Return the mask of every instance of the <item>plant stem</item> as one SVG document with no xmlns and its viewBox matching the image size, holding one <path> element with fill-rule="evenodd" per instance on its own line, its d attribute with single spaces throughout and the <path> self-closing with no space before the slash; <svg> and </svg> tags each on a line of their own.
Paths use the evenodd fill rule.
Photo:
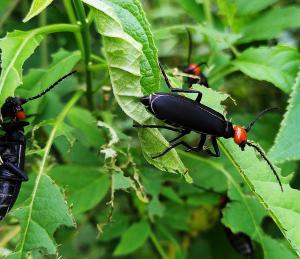
<svg viewBox="0 0 300 259">
<path fill-rule="evenodd" d="M 166 259 L 168 259 L 168 257 L 165 253 L 159 242 L 154 234 L 152 230 L 150 230 L 150 238 L 153 244 L 154 245 L 158 252 L 161 257 L 161 258 Z"/>
<path fill-rule="evenodd" d="M 211 12 L 211 4 L 210 0 L 205 0 L 203 1 L 204 5 L 204 11 L 206 19 L 207 22 L 210 27 L 214 26 L 213 25 L 213 20 Z"/>
<path fill-rule="evenodd" d="M 82 54 L 84 62 L 85 71 L 86 77 L 86 81 L 87 91 L 86 91 L 89 108 L 91 110 L 95 109 L 94 108 L 93 102 L 92 81 L 92 75 L 90 70 L 89 72 L 89 66 L 91 55 L 91 44 L 89 30 L 89 26 L 87 20 L 86 15 L 83 4 L 80 0 L 73 0 L 74 8 L 75 6 L 75 11 L 80 22 L 81 30 L 81 36 L 83 44 L 83 50 Z"/>
<path fill-rule="evenodd" d="M 107 64 L 97 64 L 95 65 L 89 65 L 89 71 L 95 71 L 104 70 L 108 68 Z"/>
<path fill-rule="evenodd" d="M 48 47 L 47 38 L 46 38 L 42 41 L 41 46 L 41 66 L 43 67 L 47 67 L 48 63 Z M 40 14 L 39 19 L 39 27 L 43 27 L 46 26 L 47 22 L 47 10 L 45 10 Z"/>
<path fill-rule="evenodd" d="M 72 4 L 70 0 L 63 0 L 64 5 L 68 16 L 71 23 L 73 24 L 77 24 L 77 22 L 75 14 L 73 10 Z M 75 32 L 77 33 L 74 33 L 75 38 L 77 42 L 77 44 L 82 54 L 84 50 L 83 45 L 83 44 L 80 32 Z"/>
<path fill-rule="evenodd" d="M 61 32 L 78 32 L 80 29 L 78 25 L 64 24 L 52 24 L 54 25 L 43 26 L 45 27 L 38 28 L 32 31 L 35 34 L 33 35 L 42 34 L 47 34 Z"/>
</svg>

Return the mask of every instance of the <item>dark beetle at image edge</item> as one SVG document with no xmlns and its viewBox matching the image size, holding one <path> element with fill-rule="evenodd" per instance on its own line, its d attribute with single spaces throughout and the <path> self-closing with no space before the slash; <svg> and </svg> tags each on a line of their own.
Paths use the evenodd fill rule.
<svg viewBox="0 0 300 259">
<path fill-rule="evenodd" d="M 266 113 L 278 108 L 268 108 L 259 113 L 246 129 L 242 126 L 234 125 L 229 121 L 220 113 L 205 105 L 201 104 L 202 92 L 190 89 L 173 88 L 163 68 L 160 63 L 161 71 L 164 77 L 165 81 L 171 92 L 167 93 L 162 92 L 150 94 L 149 96 L 144 96 L 140 98 L 141 103 L 146 107 L 146 109 L 158 119 L 171 126 L 161 125 L 133 125 L 137 128 L 161 128 L 181 133 L 169 142 L 170 146 L 160 153 L 151 158 L 154 159 L 161 157 L 177 146 L 181 145 L 187 148 L 187 151 L 203 152 L 214 157 L 219 157 L 220 153 L 217 141 L 217 138 L 222 137 L 226 139 L 233 138 L 235 143 L 244 151 L 246 145 L 254 148 L 268 164 L 280 185 L 281 191 L 283 191 L 282 183 L 274 167 L 259 146 L 247 140 L 247 134 L 258 119 Z M 180 139 L 193 131 L 200 134 L 199 144 L 194 148 Z M 194 101 L 176 93 L 194 93 L 198 95 Z M 204 147 L 208 135 L 214 149 L 214 153 L 210 150 Z"/>
<path fill-rule="evenodd" d="M 8 97 L 1 108 L 1 117 L 0 130 L 5 133 L 0 138 L 0 219 L 1 221 L 11 209 L 16 201 L 23 181 L 28 181 L 28 177 L 24 171 L 25 160 L 26 142 L 24 131 L 24 128 L 30 124 L 25 121 L 26 115 L 22 105 L 30 101 L 40 98 L 56 86 L 62 80 L 76 72 L 75 70 L 61 78 L 52 85 L 38 95 L 25 99 L 26 98 L 14 97 Z"/>
</svg>

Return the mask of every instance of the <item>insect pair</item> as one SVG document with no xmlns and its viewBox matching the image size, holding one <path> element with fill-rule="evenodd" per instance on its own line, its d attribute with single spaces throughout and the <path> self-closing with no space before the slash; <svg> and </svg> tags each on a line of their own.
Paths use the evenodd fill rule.
<svg viewBox="0 0 300 259">
<path fill-rule="evenodd" d="M 0 138 L 0 220 L 2 220 L 7 213 L 13 206 L 17 198 L 23 181 L 28 181 L 28 177 L 24 171 L 26 143 L 26 138 L 24 132 L 24 128 L 30 124 L 25 121 L 26 115 L 22 106 L 28 102 L 40 98 L 56 86 L 62 80 L 76 72 L 75 70 L 60 79 L 38 95 L 28 98 L 12 97 L 8 97 L 1 108 L 1 114 L 2 120 L 0 123 L 0 130 L 4 133 Z"/>
<path fill-rule="evenodd" d="M 158 158 L 166 154 L 174 148 L 181 145 L 187 148 L 187 151 L 203 152 L 211 156 L 216 157 L 220 157 L 220 152 L 216 138 L 222 137 L 228 139 L 233 138 L 235 143 L 240 147 L 243 152 L 245 146 L 249 146 L 255 149 L 267 163 L 270 167 L 280 185 L 282 192 L 283 188 L 280 179 L 274 167 L 259 147 L 253 143 L 248 141 L 247 134 L 258 119 L 266 113 L 277 108 L 268 108 L 259 113 L 246 129 L 242 126 L 234 125 L 229 121 L 220 113 L 201 103 L 202 94 L 200 91 L 189 89 L 173 88 L 161 64 L 160 68 L 166 83 L 172 93 L 166 93 L 162 92 L 154 93 L 148 96 L 144 96 L 140 98 L 141 103 L 146 107 L 148 111 L 158 119 L 168 125 L 134 125 L 134 127 L 141 128 L 161 128 L 180 133 L 179 135 L 170 141 L 170 146 L 160 153 L 152 157 L 154 159 Z M 197 146 L 193 147 L 181 139 L 193 131 L 199 134 L 199 141 Z M 214 152 L 204 147 L 207 136 L 210 136 L 210 140 L 213 146 Z M 197 95 L 195 100 L 192 100 L 177 93 L 193 93 Z"/>
</svg>

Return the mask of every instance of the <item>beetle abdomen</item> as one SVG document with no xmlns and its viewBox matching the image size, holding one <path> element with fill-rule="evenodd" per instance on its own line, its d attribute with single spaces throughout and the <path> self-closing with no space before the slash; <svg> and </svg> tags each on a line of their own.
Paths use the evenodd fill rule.
<svg viewBox="0 0 300 259">
<path fill-rule="evenodd" d="M 180 127 L 189 129 L 197 132 L 215 136 L 219 137 L 224 136 L 224 133 L 226 125 L 226 121 L 223 115 L 204 105 L 198 103 L 190 99 L 180 95 L 171 94 L 163 93 L 159 93 L 151 95 L 150 108 L 157 118 L 164 121 L 169 124 Z"/>
<path fill-rule="evenodd" d="M 11 181 L 4 179 L 0 179 L 0 219 L 1 221 L 10 209 L 11 209 L 15 202 L 18 196 L 21 185 L 21 182 L 19 181 Z"/>
</svg>

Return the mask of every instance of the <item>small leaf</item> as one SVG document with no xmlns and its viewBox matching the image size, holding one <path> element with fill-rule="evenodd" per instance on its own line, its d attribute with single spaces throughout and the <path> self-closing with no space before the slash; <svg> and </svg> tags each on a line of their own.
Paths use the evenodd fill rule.
<svg viewBox="0 0 300 259">
<path fill-rule="evenodd" d="M 89 210 L 93 208 L 104 198 L 106 194 L 109 189 L 110 183 L 108 176 L 98 169 L 96 168 L 80 166 L 68 165 L 63 166 L 56 166 L 50 170 L 49 174 L 61 187 L 65 187 L 68 199 L 70 205 L 72 205 L 72 210 L 74 214 L 79 214 Z"/>
<path fill-rule="evenodd" d="M 30 10 L 29 11 L 26 16 L 23 20 L 23 22 L 26 22 L 33 18 L 35 16 L 42 12 L 45 9 L 54 1 L 52 0 L 33 0 L 31 4 Z"/>
<path fill-rule="evenodd" d="M 150 227 L 147 221 L 143 220 L 130 226 L 124 234 L 122 235 L 121 240 L 114 252 L 115 257 L 116 256 L 125 255 L 130 253 L 136 250 L 142 246 L 145 243 L 149 236 L 150 232 Z"/>
<path fill-rule="evenodd" d="M 247 75 L 255 79 L 268 81 L 276 86 L 286 93 L 290 92 L 292 86 L 297 73 L 300 62 L 300 55 L 296 49 L 291 47 L 285 46 L 278 46 L 274 47 L 270 47 L 250 48 L 243 52 L 234 62 L 235 67 L 237 68 Z"/>
<path fill-rule="evenodd" d="M 300 72 L 299 72 L 294 85 L 290 96 L 289 103 L 287 110 L 281 123 L 281 126 L 276 138 L 274 146 L 270 150 L 269 154 L 272 159 L 280 163 L 289 160 L 298 160 L 300 157 L 300 144 L 299 125 L 298 120 L 299 122 L 300 106 L 299 107 L 300 99 Z"/>
<path fill-rule="evenodd" d="M 41 35 L 36 35 L 36 31 L 21 32 L 23 31 L 16 31 L 7 34 L 6 37 L 0 40 L 0 48 L 2 52 L 1 61 L 1 67 L 2 69 L 0 79 L 0 105 L 2 105 L 5 99 L 9 96 L 13 96 L 15 90 L 18 86 L 22 84 L 22 67 L 24 62 L 33 54 L 34 50 L 38 47 L 40 43 L 43 38 Z"/>
</svg>

